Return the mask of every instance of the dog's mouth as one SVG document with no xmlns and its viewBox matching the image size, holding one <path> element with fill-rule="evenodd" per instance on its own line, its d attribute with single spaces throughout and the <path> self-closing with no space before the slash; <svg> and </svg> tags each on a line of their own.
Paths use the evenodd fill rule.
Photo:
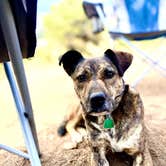
<svg viewBox="0 0 166 166">
<path fill-rule="evenodd" d="M 104 112 L 90 112 L 89 115 L 96 116 L 103 116 L 110 115 L 110 112 L 106 111 L 102 111 Z"/>
<path fill-rule="evenodd" d="M 95 108 L 95 109 L 91 107 L 90 106 L 90 111 L 88 113 L 89 115 L 96 116 L 101 116 L 110 115 L 112 112 L 113 111 L 111 106 L 109 105 L 111 104 L 106 103 L 102 106 L 104 107 L 99 108 Z"/>
</svg>

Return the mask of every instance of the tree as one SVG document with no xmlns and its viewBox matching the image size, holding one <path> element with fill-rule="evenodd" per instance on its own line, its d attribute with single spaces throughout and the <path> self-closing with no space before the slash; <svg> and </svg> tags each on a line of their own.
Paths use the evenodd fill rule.
<svg viewBox="0 0 166 166">
<path fill-rule="evenodd" d="M 74 48 L 78 49 L 82 51 L 86 51 L 86 45 L 88 42 L 92 42 L 93 44 L 97 44 L 98 42 L 99 37 L 94 36 L 92 32 L 90 24 L 83 11 L 82 5 L 82 1 L 74 0 L 63 0 L 62 2 L 57 5 L 53 6 L 52 7 L 50 13 L 47 14 L 44 20 L 44 36 L 50 43 L 54 45 L 53 47 L 55 47 L 54 43 L 60 43 L 64 48 L 69 49 Z"/>
</svg>

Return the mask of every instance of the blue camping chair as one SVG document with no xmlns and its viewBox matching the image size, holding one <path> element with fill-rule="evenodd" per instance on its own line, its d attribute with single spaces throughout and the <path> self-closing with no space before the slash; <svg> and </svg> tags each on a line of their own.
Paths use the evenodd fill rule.
<svg viewBox="0 0 166 166">
<path fill-rule="evenodd" d="M 138 0 L 134 1 L 130 0 L 123 0 L 125 1 L 119 0 L 83 0 L 83 7 L 86 14 L 88 18 L 92 20 L 93 28 L 94 33 L 98 33 L 106 29 L 113 40 L 118 39 L 132 48 L 139 53 L 140 57 L 146 60 L 150 66 L 145 69 L 137 78 L 133 83 L 133 86 L 136 86 L 149 72 L 153 68 L 159 70 L 162 75 L 166 78 L 166 69 L 165 65 L 161 65 L 162 55 L 156 59 L 146 53 L 141 49 L 131 42 L 131 40 L 140 40 L 151 39 L 161 37 L 165 37 L 166 33 L 166 20 L 165 13 L 166 1 L 164 0 L 154 1 L 156 0 Z"/>
<path fill-rule="evenodd" d="M 10 147 L 0 143 L 0 149 L 3 149 L 23 157 L 30 160 L 31 166 L 39 166 L 41 165 L 39 157 L 40 153 L 37 136 L 35 124 L 29 92 L 23 64 L 22 57 L 26 58 L 34 56 L 34 52 L 36 47 L 36 37 L 35 33 L 36 25 L 36 20 L 37 0 L 1 0 L 0 3 L 0 51 L 1 55 L 0 56 L 0 60 L 4 65 L 5 72 L 9 82 L 12 93 L 16 106 L 18 115 L 21 125 L 28 153 L 25 153 L 19 150 Z M 12 65 L 11 67 L 10 62 Z"/>
</svg>

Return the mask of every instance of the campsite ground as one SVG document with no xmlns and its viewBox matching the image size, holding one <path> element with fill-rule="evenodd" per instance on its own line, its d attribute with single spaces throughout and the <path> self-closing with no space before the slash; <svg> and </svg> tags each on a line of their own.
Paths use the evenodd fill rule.
<svg viewBox="0 0 166 166">
<path fill-rule="evenodd" d="M 72 150 L 71 153 L 66 153 L 62 150 L 62 146 L 65 141 L 68 140 L 68 136 L 62 139 L 57 136 L 56 130 L 59 123 L 61 122 L 69 104 L 74 103 L 76 99 L 70 78 L 64 73 L 63 69 L 59 67 L 57 62 L 50 64 L 42 64 L 42 66 L 38 60 L 25 61 L 25 67 L 31 96 L 38 135 L 42 156 L 42 166 L 75 165 L 86 165 L 86 159 L 85 152 L 89 148 L 83 148 Z M 151 72 L 140 82 L 136 88 L 139 91 L 144 103 L 145 111 L 145 119 L 147 124 L 150 128 L 152 126 L 159 131 L 160 135 L 164 135 L 164 129 L 166 129 L 166 79 L 156 70 L 151 70 Z M 25 150 L 24 143 L 16 112 L 14 104 L 7 81 L 2 75 L 5 73 L 2 73 L 0 81 L 0 114 L 1 112 L 0 121 L 0 143 L 3 143 L 19 149 Z M 23 165 L 28 166 L 28 162 L 17 156 L 4 151 L 5 150 L 0 149 L 0 166 L 19 166 Z M 134 57 L 134 62 L 129 70 L 126 74 L 126 79 L 130 84 L 134 79 L 138 77 L 138 72 L 145 66 L 144 62 L 136 57 Z M 69 163 L 72 156 L 73 158 L 73 163 Z M 158 141 L 158 135 L 156 135 L 156 141 Z M 166 134 L 165 139 L 166 141 Z"/>
</svg>

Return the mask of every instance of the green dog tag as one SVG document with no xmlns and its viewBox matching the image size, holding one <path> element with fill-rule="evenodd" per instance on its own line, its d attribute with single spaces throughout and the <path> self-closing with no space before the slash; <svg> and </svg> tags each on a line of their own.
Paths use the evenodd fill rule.
<svg viewBox="0 0 166 166">
<path fill-rule="evenodd" d="M 104 125 L 105 130 L 106 129 L 113 128 L 114 127 L 114 123 L 113 119 L 107 118 L 106 120 L 105 118 Z"/>
</svg>

